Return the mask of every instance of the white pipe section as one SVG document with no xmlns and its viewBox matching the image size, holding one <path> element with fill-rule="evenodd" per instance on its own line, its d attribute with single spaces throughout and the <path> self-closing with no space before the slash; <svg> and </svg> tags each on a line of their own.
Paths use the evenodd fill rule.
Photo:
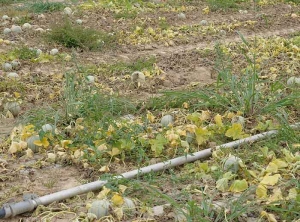
<svg viewBox="0 0 300 222">
<path fill-rule="evenodd" d="M 266 137 L 276 135 L 278 132 L 278 130 L 273 130 L 263 133 L 259 134 L 235 141 L 231 142 L 218 146 L 214 148 L 210 148 L 184 156 L 178 157 L 170 160 L 145 167 L 135 170 L 127 172 L 115 177 L 117 179 L 125 178 L 128 179 L 132 178 L 138 175 L 146 174 L 146 173 L 159 171 L 170 168 L 201 159 L 209 158 L 212 154 L 213 149 L 226 148 L 234 148 L 246 143 L 250 142 L 254 142 L 262 139 Z M 3 213 L 5 218 L 23 213 L 30 211 L 34 209 L 39 205 L 47 205 L 55 201 L 60 201 L 68 198 L 88 192 L 97 190 L 104 186 L 108 182 L 107 180 L 103 181 L 97 181 L 82 185 L 72 188 L 37 198 L 32 200 L 28 200 L 14 204 L 10 204 L 4 205 L 3 209 L 0 209 L 0 212 L 6 212 Z M 300 122 L 295 125 L 289 126 L 294 129 L 300 128 Z"/>
</svg>

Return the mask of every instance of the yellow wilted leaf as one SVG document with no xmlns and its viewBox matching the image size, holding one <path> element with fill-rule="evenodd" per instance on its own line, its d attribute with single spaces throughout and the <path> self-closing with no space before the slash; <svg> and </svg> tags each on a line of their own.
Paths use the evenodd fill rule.
<svg viewBox="0 0 300 222">
<path fill-rule="evenodd" d="M 206 128 L 197 128 L 195 131 L 196 138 L 198 145 L 200 145 L 204 143 L 208 140 L 211 135 L 211 131 L 210 133 Z"/>
<path fill-rule="evenodd" d="M 266 170 L 267 173 L 277 173 L 278 171 L 278 167 L 275 163 L 271 162 L 270 162 L 267 167 Z"/>
<path fill-rule="evenodd" d="M 261 213 L 261 217 L 266 217 L 268 220 L 268 222 L 277 222 L 276 218 L 275 218 L 274 214 L 270 214 L 265 211 L 262 211 Z"/>
<path fill-rule="evenodd" d="M 75 151 L 73 155 L 75 159 L 77 159 L 84 155 L 84 152 L 79 149 L 75 150 Z"/>
<path fill-rule="evenodd" d="M 147 118 L 152 124 L 155 120 L 155 117 L 149 110 L 147 114 Z"/>
<path fill-rule="evenodd" d="M 267 190 L 266 186 L 265 186 L 261 184 L 259 184 L 256 189 L 256 194 L 257 198 L 262 199 L 268 198 L 267 197 Z"/>
<path fill-rule="evenodd" d="M 271 202 L 275 202 L 280 200 L 284 200 L 283 199 L 282 193 L 280 188 L 275 188 L 272 195 L 269 197 L 268 201 Z"/>
<path fill-rule="evenodd" d="M 27 125 L 22 129 L 21 136 L 21 140 L 25 141 L 25 140 L 34 134 L 34 125 L 33 125 L 29 124 L 31 125 Z"/>
<path fill-rule="evenodd" d="M 63 148 L 67 148 L 68 145 L 73 143 L 73 141 L 71 140 L 63 140 L 61 141 L 61 145 Z"/>
<path fill-rule="evenodd" d="M 34 154 L 32 150 L 31 149 L 28 149 L 25 151 L 26 155 L 27 158 L 32 158 Z"/>
<path fill-rule="evenodd" d="M 295 161 L 295 157 L 291 152 L 286 149 L 283 149 L 282 152 L 285 156 L 285 160 L 289 163 L 291 163 Z"/>
<path fill-rule="evenodd" d="M 34 144 L 38 146 L 44 146 L 42 147 L 47 148 L 49 145 L 48 139 L 45 137 L 44 136 L 42 140 L 38 140 L 34 141 Z"/>
<path fill-rule="evenodd" d="M 102 144 L 96 148 L 98 149 L 96 150 L 100 151 L 107 150 L 108 149 L 106 145 L 107 144 Z"/>
<path fill-rule="evenodd" d="M 279 169 L 282 168 L 288 167 L 288 164 L 284 161 L 280 159 L 275 159 L 271 161 L 273 162 L 271 163 L 273 163 L 277 165 Z"/>
<path fill-rule="evenodd" d="M 111 201 L 114 205 L 119 206 L 123 205 L 124 201 L 123 197 L 117 193 L 115 194 L 114 194 L 111 200 Z"/>
<path fill-rule="evenodd" d="M 8 110 L 5 116 L 5 117 L 9 119 L 13 119 L 14 118 L 13 114 L 9 111 Z"/>
<path fill-rule="evenodd" d="M 221 191 L 223 192 L 227 191 L 229 186 L 228 183 L 229 179 L 227 178 L 222 178 L 216 181 L 216 188 Z"/>
<path fill-rule="evenodd" d="M 102 166 L 99 170 L 99 172 L 109 172 L 110 170 L 108 166 Z"/>
<path fill-rule="evenodd" d="M 123 209 L 122 207 L 117 207 L 119 208 L 115 208 L 113 209 L 114 213 L 117 217 L 119 221 L 122 219 L 124 214 Z"/>
<path fill-rule="evenodd" d="M 210 113 L 211 115 L 210 111 L 202 111 L 200 118 L 202 122 L 203 121 L 208 120 L 210 117 Z"/>
<path fill-rule="evenodd" d="M 17 142 L 12 142 L 12 143 L 9 149 L 8 150 L 9 155 L 10 154 L 14 154 L 18 152 L 19 151 L 21 151 L 21 147 L 19 143 Z"/>
<path fill-rule="evenodd" d="M 20 98 L 21 94 L 17 92 L 14 92 L 15 99 L 16 98 Z"/>
<path fill-rule="evenodd" d="M 296 144 L 292 144 L 292 147 L 295 148 L 299 148 L 300 147 L 300 143 Z"/>
<path fill-rule="evenodd" d="M 27 142 L 21 141 L 19 142 L 21 149 L 23 149 L 27 148 Z"/>
<path fill-rule="evenodd" d="M 215 121 L 218 127 L 219 125 L 219 127 L 223 126 L 222 120 L 222 116 L 219 114 L 217 114 L 214 118 Z"/>
<path fill-rule="evenodd" d="M 183 108 L 188 109 L 189 108 L 189 104 L 186 102 L 185 101 L 182 105 Z"/>
<path fill-rule="evenodd" d="M 248 171 L 248 172 L 252 177 L 257 178 L 257 173 L 255 171 L 249 170 Z"/>
<path fill-rule="evenodd" d="M 121 193 L 124 193 L 125 191 L 128 187 L 123 185 L 119 185 L 119 189 Z"/>
<path fill-rule="evenodd" d="M 97 195 L 97 199 L 101 199 L 99 200 L 106 198 L 108 194 L 111 190 L 107 188 L 104 186 L 100 193 Z"/>
<path fill-rule="evenodd" d="M 228 137 L 230 137 L 234 139 L 234 140 L 236 139 L 240 139 L 245 137 L 248 136 L 248 135 L 243 132 L 242 129 L 242 125 L 239 123 L 233 123 L 231 127 L 226 131 L 225 135 Z"/>
<path fill-rule="evenodd" d="M 276 184 L 281 176 L 279 175 L 281 174 L 276 174 L 272 176 L 267 175 L 263 177 L 262 181 L 259 183 L 266 185 L 270 185 L 272 186 Z"/>
<path fill-rule="evenodd" d="M 112 156 L 112 157 L 117 155 L 121 153 L 121 152 L 118 148 L 114 147 L 113 149 L 112 147 L 112 150 L 107 152 L 108 154 Z"/>
<path fill-rule="evenodd" d="M 210 8 L 208 6 L 202 9 L 203 14 L 209 14 L 210 10 Z"/>
<path fill-rule="evenodd" d="M 247 188 L 248 190 L 248 184 L 246 180 L 244 179 L 242 180 L 237 180 L 233 181 L 233 182 L 230 187 L 229 190 L 233 192 L 241 192 L 246 190 Z"/>
<path fill-rule="evenodd" d="M 288 200 L 292 199 L 296 199 L 297 197 L 297 189 L 295 188 L 291 188 L 289 191 L 289 193 L 287 199 L 290 199 Z"/>
</svg>

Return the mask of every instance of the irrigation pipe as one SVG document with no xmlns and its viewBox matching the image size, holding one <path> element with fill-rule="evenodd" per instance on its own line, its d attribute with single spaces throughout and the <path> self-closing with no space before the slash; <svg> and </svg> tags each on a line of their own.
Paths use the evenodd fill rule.
<svg viewBox="0 0 300 222">
<path fill-rule="evenodd" d="M 37 206 L 42 205 L 47 205 L 55 201 L 59 201 L 79 195 L 88 192 L 97 190 L 104 186 L 109 181 L 105 180 L 103 181 L 99 180 L 72 188 L 64 190 L 51 194 L 36 198 L 24 200 L 24 201 L 16 203 L 5 204 L 0 210 L 0 218 L 6 218 L 15 216 L 26 212 L 33 211 Z M 178 157 L 167 161 L 166 162 L 162 162 L 145 167 L 135 170 L 127 172 L 115 177 L 115 179 L 119 179 L 124 178 L 129 179 L 139 175 L 145 174 L 153 171 L 154 172 L 178 166 L 183 164 L 210 157 L 212 154 L 213 148 L 209 148 L 204 150 L 185 156 Z M 277 134 L 279 130 L 273 130 L 267 132 L 224 144 L 216 147 L 213 149 L 226 148 L 235 148 L 243 144 L 260 140 Z M 295 125 L 289 126 L 293 129 L 300 129 L 300 122 Z"/>
</svg>

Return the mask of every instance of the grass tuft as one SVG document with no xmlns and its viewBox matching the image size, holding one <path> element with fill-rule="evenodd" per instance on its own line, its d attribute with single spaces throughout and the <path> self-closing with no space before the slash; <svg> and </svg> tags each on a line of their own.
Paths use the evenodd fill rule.
<svg viewBox="0 0 300 222">
<path fill-rule="evenodd" d="M 44 2 L 42 1 L 36 1 L 32 3 L 29 3 L 28 7 L 29 11 L 33 12 L 34 13 L 45 13 L 50 12 L 59 11 L 65 8 L 65 4 L 61 2 L 49 2 L 48 0 Z"/>
<path fill-rule="evenodd" d="M 35 49 L 28 48 L 27 46 L 22 46 L 22 47 L 14 49 L 12 53 L 12 55 L 13 55 L 17 58 L 23 60 L 28 60 L 33 59 L 38 57 L 38 55 Z"/>
<path fill-rule="evenodd" d="M 243 2 L 243 0 L 207 0 L 207 2 L 209 6 L 212 11 L 222 10 L 226 10 L 236 8 L 238 7 L 237 3 Z"/>
<path fill-rule="evenodd" d="M 63 24 L 53 26 L 51 32 L 46 35 L 46 38 L 48 41 L 57 43 L 69 48 L 79 48 L 91 50 L 99 50 L 104 48 L 114 46 L 116 38 L 114 35 L 100 31 L 88 28 L 84 28 L 83 26 L 77 25 L 73 25 L 70 21 L 66 20 Z"/>
</svg>

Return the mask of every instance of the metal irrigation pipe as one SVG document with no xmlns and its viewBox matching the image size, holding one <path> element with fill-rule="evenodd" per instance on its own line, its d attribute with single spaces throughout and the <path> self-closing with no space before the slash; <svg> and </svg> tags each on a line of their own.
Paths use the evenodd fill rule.
<svg viewBox="0 0 300 222">
<path fill-rule="evenodd" d="M 55 201 L 59 201 L 79 195 L 88 192 L 97 190 L 104 186 L 109 181 L 105 180 L 103 181 L 99 180 L 72 188 L 60 191 L 55 193 L 32 199 L 25 200 L 17 203 L 4 204 L 4 205 L 0 210 L 0 218 L 6 218 L 15 216 L 26 212 L 33 211 L 37 206 L 42 205 L 47 205 Z M 129 179 L 134 177 L 138 175 L 145 174 L 153 171 L 154 172 L 174 167 L 201 159 L 204 159 L 211 156 L 213 149 L 209 148 L 204 150 L 183 156 L 172 159 L 135 170 L 127 172 L 115 177 L 115 179 L 119 179 L 124 178 Z M 225 148 L 235 148 L 243 144 L 250 142 L 254 142 L 277 134 L 279 130 L 272 130 L 267 132 L 259 134 L 235 141 L 231 142 L 215 147 L 214 149 Z M 300 123 L 289 126 L 295 130 L 300 128 Z"/>
</svg>

